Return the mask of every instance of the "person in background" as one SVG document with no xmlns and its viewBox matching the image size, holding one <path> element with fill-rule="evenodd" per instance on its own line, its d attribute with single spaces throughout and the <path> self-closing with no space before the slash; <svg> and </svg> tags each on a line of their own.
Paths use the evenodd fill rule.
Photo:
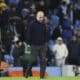
<svg viewBox="0 0 80 80">
<path fill-rule="evenodd" d="M 53 32 L 56 27 L 59 26 L 59 18 L 57 14 L 57 10 L 55 9 L 52 13 L 50 21 L 50 34 L 52 35 Z"/>
<path fill-rule="evenodd" d="M 40 0 L 37 4 L 37 8 L 36 6 L 37 11 L 43 11 L 46 15 L 48 12 L 48 8 L 47 10 L 46 4 L 44 0 Z"/>
<path fill-rule="evenodd" d="M 72 36 L 71 40 L 68 45 L 69 54 L 67 60 L 68 58 L 68 64 L 75 65 L 74 67 L 75 75 L 76 77 L 78 75 L 79 71 L 78 66 L 79 68 L 80 62 L 80 56 L 79 47 L 79 43 L 77 38 L 75 34 L 74 36 Z"/>
<path fill-rule="evenodd" d="M 65 16 L 64 14 L 62 25 L 62 36 L 65 43 L 69 43 L 68 42 L 72 36 L 74 32 L 73 33 L 73 29 L 74 29 L 70 20 L 67 14 Z"/>
<path fill-rule="evenodd" d="M 78 30 L 80 30 L 80 15 L 79 17 L 80 13 L 80 9 L 79 9 L 75 12 L 77 12 L 76 16 L 77 14 L 77 18 L 75 22 L 75 31 Z"/>
<path fill-rule="evenodd" d="M 6 51 L 5 47 L 2 47 L 0 51 L 0 62 L 3 61 L 5 61 L 5 57 L 4 57 L 6 53 Z"/>
<path fill-rule="evenodd" d="M 1 67 L 2 61 L 5 61 L 5 58 L 4 57 L 6 53 L 6 51 L 5 47 L 2 47 L 0 50 L 0 78 L 2 76 L 1 73 L 3 70 Z"/>
<path fill-rule="evenodd" d="M 28 2 L 31 0 L 21 0 L 18 6 L 19 12 L 23 11 L 21 10 L 25 8 L 28 9 L 30 8 L 30 3 L 31 3 L 33 2 Z"/>
<path fill-rule="evenodd" d="M 24 50 L 25 48 L 22 42 L 18 40 L 19 41 L 16 41 L 12 54 L 14 59 L 14 66 L 21 66 L 21 60 L 24 53 Z"/>
<path fill-rule="evenodd" d="M 60 19 L 60 26 L 62 23 L 63 19 L 63 15 L 66 15 L 67 13 L 67 11 L 68 7 L 66 2 L 64 1 L 62 1 L 58 10 L 58 15 Z"/>
<path fill-rule="evenodd" d="M 68 4 L 70 4 L 70 0 L 61 0 L 64 1 Z"/>
<path fill-rule="evenodd" d="M 76 36 L 79 41 L 80 39 L 80 30 L 77 30 L 76 32 Z"/>
<path fill-rule="evenodd" d="M 21 0 L 5 0 L 6 3 L 10 6 L 14 6 L 18 7 L 19 4 Z"/>
<path fill-rule="evenodd" d="M 71 22 L 72 22 L 73 25 L 75 21 L 74 19 L 75 15 L 74 9 L 74 5 L 75 4 L 71 3 L 68 5 L 68 9 L 67 12 Z"/>
<path fill-rule="evenodd" d="M 50 8 L 51 10 L 54 9 L 58 8 L 62 0 L 49 0 L 50 2 Z"/>
<path fill-rule="evenodd" d="M 44 21 L 45 15 L 43 11 L 38 11 L 40 12 L 37 12 L 36 16 L 36 20 L 32 22 L 28 28 L 28 29 L 27 33 L 28 31 L 27 36 L 28 44 L 30 44 L 31 48 L 31 59 L 28 65 L 28 67 L 26 71 L 26 77 L 29 77 L 30 76 L 30 72 L 32 68 L 33 64 L 37 58 L 37 56 L 39 56 L 40 62 L 40 77 L 42 80 L 45 76 L 43 75 L 45 75 L 46 63 L 46 57 L 47 47 L 47 43 L 49 39 L 49 35 L 48 37 L 49 33 L 48 35 L 49 31 L 48 33 L 48 27 L 46 30 L 46 27 L 44 23 Z"/>
<path fill-rule="evenodd" d="M 36 3 L 33 2 L 30 6 L 30 9 L 33 14 L 35 14 L 36 10 Z"/>
<path fill-rule="evenodd" d="M 76 65 L 78 64 L 79 51 L 78 48 L 79 50 L 78 45 L 78 40 L 76 36 L 75 35 L 73 36 L 72 37 L 69 43 L 68 42 L 68 47 L 69 53 L 68 58 L 69 64 Z"/>
<path fill-rule="evenodd" d="M 57 38 L 57 43 L 55 43 L 55 45 L 53 47 L 53 52 L 55 56 L 56 63 L 56 67 L 57 66 L 63 67 L 61 66 L 65 65 L 65 62 L 68 55 L 68 49 L 66 45 L 65 43 L 64 45 L 63 39 L 60 37 Z"/>
</svg>

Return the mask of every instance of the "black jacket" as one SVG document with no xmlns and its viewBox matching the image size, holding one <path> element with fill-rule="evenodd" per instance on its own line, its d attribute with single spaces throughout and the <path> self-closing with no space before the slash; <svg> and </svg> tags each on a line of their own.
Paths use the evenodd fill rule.
<svg viewBox="0 0 80 80">
<path fill-rule="evenodd" d="M 48 28 L 46 28 L 45 24 L 39 22 L 35 20 L 36 21 L 31 22 L 30 25 L 27 30 L 27 40 L 29 44 L 34 45 L 44 45 L 49 39 L 49 32 Z"/>
<path fill-rule="evenodd" d="M 79 49 L 79 45 L 78 41 L 74 42 L 73 41 L 69 43 L 68 47 L 69 51 L 68 60 L 69 63 L 75 65 L 80 65 L 79 62 L 80 64 L 79 59 L 80 61 L 79 57 L 80 59 L 79 55 L 80 57 Z"/>
</svg>

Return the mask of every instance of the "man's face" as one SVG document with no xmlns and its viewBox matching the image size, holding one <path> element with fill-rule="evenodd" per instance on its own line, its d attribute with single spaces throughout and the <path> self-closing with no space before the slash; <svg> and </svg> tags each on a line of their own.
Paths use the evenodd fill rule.
<svg viewBox="0 0 80 80">
<path fill-rule="evenodd" d="M 31 6 L 31 10 L 32 8 L 34 10 L 36 7 L 37 6 L 33 3 Z"/>
<path fill-rule="evenodd" d="M 42 22 L 44 21 L 44 17 L 45 17 L 43 12 L 38 12 L 36 18 L 37 16 L 37 21 Z"/>
<path fill-rule="evenodd" d="M 22 42 L 19 42 L 19 47 L 23 46 L 22 45 Z"/>
<path fill-rule="evenodd" d="M 77 36 L 80 37 L 80 30 L 78 31 L 77 32 Z"/>
<path fill-rule="evenodd" d="M 72 38 L 72 42 L 73 40 L 74 42 L 78 40 L 77 39 L 76 36 L 73 36 Z"/>
<path fill-rule="evenodd" d="M 62 40 L 58 40 L 57 42 L 60 46 L 63 42 Z"/>
<path fill-rule="evenodd" d="M 68 16 L 66 15 L 65 14 L 64 19 L 68 19 Z"/>
<path fill-rule="evenodd" d="M 3 47 L 1 51 L 2 51 L 3 54 L 5 51 L 5 49 Z"/>
<path fill-rule="evenodd" d="M 16 7 L 13 7 L 12 10 L 14 12 L 16 12 Z"/>
<path fill-rule="evenodd" d="M 70 7 L 72 10 L 74 8 L 73 4 L 71 4 Z"/>
</svg>

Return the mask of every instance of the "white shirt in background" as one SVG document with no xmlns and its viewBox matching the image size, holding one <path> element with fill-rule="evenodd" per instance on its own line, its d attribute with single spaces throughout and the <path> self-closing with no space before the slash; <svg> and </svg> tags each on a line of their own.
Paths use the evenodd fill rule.
<svg viewBox="0 0 80 80">
<path fill-rule="evenodd" d="M 68 51 L 67 47 L 64 43 L 60 45 L 59 44 L 55 44 L 53 47 L 53 51 L 55 54 L 55 58 L 58 59 L 66 58 L 68 55 Z"/>
</svg>

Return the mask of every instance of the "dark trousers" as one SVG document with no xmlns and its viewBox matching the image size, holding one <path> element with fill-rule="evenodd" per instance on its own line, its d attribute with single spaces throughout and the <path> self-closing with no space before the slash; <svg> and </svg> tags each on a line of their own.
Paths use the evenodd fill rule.
<svg viewBox="0 0 80 80">
<path fill-rule="evenodd" d="M 33 64 L 37 58 L 38 55 L 40 59 L 40 78 L 44 78 L 46 67 L 46 55 L 47 49 L 47 45 L 38 46 L 32 45 L 31 48 L 31 58 L 28 65 L 26 72 L 26 76 L 30 76 L 30 74 L 29 74 L 31 71 Z"/>
<path fill-rule="evenodd" d="M 18 58 L 14 58 L 14 66 L 17 66 L 15 67 L 20 66 L 21 66 L 21 61 L 19 57 Z"/>
<path fill-rule="evenodd" d="M 25 78 L 27 66 L 28 64 L 28 60 L 24 60 L 24 56 L 20 61 L 21 63 L 22 68 L 23 66 L 23 75 Z M 32 76 L 32 72 L 29 72 L 29 75 Z"/>
</svg>

